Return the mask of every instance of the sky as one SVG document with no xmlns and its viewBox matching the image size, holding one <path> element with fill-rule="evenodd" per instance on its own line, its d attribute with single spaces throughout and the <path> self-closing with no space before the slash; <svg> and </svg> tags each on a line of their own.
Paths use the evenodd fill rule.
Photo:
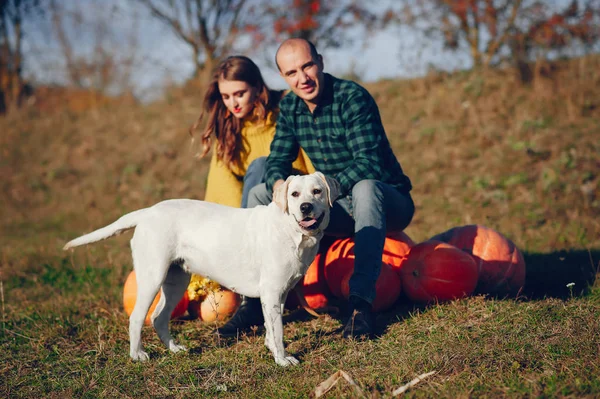
<svg viewBox="0 0 600 399">
<path fill-rule="evenodd" d="M 103 38 L 104 45 L 122 59 L 135 52 L 136 71 L 132 76 L 135 94 L 142 99 L 151 100 L 159 96 L 165 84 L 181 84 L 190 77 L 193 71 L 190 48 L 178 38 L 170 29 L 153 18 L 146 9 L 133 2 L 124 2 L 120 0 L 61 0 L 60 5 L 70 12 L 69 23 L 64 24 L 76 57 L 93 58 L 95 49 L 94 43 L 99 27 L 88 21 L 98 20 L 108 22 L 111 30 Z M 448 70 L 464 67 L 467 60 L 458 55 L 430 45 L 424 52 L 423 45 L 418 43 L 414 32 L 396 26 L 369 36 L 364 43 L 357 43 L 353 46 L 339 49 L 319 49 L 324 58 L 326 72 L 339 76 L 353 74 L 368 82 L 384 79 L 407 78 L 422 75 L 427 72 L 427 65 L 445 59 L 441 64 Z M 62 83 L 67 81 L 64 65 L 65 60 L 54 34 L 50 14 L 34 20 L 26 29 L 27 34 L 24 41 L 24 50 L 27 60 L 25 74 L 42 83 Z M 272 64 L 275 48 L 260 47 L 253 52 L 247 53 L 259 66 L 268 85 L 275 89 L 285 89 L 285 83 Z M 80 25 L 72 23 L 75 11 L 81 12 L 83 19 Z M 376 0 L 374 7 L 386 7 L 391 0 Z M 135 43 L 130 43 L 135 36 Z"/>
<path fill-rule="evenodd" d="M 103 45 L 119 58 L 125 60 L 134 55 L 135 70 L 131 77 L 134 85 L 134 93 L 143 100 L 152 100 L 160 96 L 166 84 L 181 84 L 191 76 L 193 69 L 191 50 L 167 27 L 151 16 L 146 8 L 133 1 L 113 0 L 62 0 L 58 3 L 67 10 L 82 12 L 82 24 L 65 24 L 76 56 L 84 58 L 94 57 L 95 51 L 94 41 L 101 29 L 101 25 L 94 25 L 93 21 L 104 21 L 109 27 L 109 31 L 103 34 Z M 338 49 L 319 49 L 324 59 L 326 72 L 339 76 L 350 75 L 359 76 L 361 81 L 369 82 L 387 79 L 410 78 L 426 74 L 431 67 L 448 71 L 471 67 L 468 52 L 454 52 L 444 49 L 441 42 L 426 40 L 415 31 L 407 27 L 395 25 L 370 36 L 362 43 L 358 42 L 351 46 Z M 42 16 L 26 29 L 28 33 L 24 41 L 24 52 L 28 55 L 25 73 L 44 83 L 66 81 L 64 59 L 55 38 L 49 16 Z M 258 64 L 268 85 L 276 89 L 285 89 L 285 84 L 273 65 L 272 60 L 276 49 L 262 46 L 247 54 Z M 371 0 L 374 9 L 401 4 L 396 0 Z M 547 2 L 557 7 L 571 0 L 555 0 Z"/>
<path fill-rule="evenodd" d="M 441 69 L 450 70 L 470 67 L 470 59 L 462 54 L 443 49 L 441 44 L 429 43 L 424 48 L 423 41 L 410 28 L 394 26 L 368 37 L 364 43 L 357 42 L 353 46 L 336 49 L 326 48 L 317 50 L 323 55 L 326 71 L 338 76 L 351 74 L 359 76 L 362 81 L 370 82 L 384 79 L 407 78 L 421 76 L 427 73 L 429 64 L 433 64 Z M 171 78 L 178 83 L 190 76 L 193 70 L 189 48 L 180 42 L 168 29 L 158 25 L 153 21 L 148 21 L 144 29 L 152 33 L 145 36 L 142 47 L 150 51 L 154 48 L 158 54 L 167 54 L 171 60 L 168 69 Z M 260 67 L 265 80 L 270 87 L 277 89 L 285 89 L 285 84 L 272 61 L 277 48 L 261 47 L 248 54 Z M 380 9 L 395 0 L 377 0 Z"/>
</svg>

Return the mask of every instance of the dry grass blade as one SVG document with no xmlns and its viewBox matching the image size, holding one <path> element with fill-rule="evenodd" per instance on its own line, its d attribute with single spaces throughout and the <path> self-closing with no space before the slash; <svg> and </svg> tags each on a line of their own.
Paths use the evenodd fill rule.
<svg viewBox="0 0 600 399">
<path fill-rule="evenodd" d="M 5 311 L 4 292 L 3 283 L 4 282 L 0 281 L 0 295 L 1 301 L 2 315 L 2 319 L 3 329 L 5 329 Z"/>
<path fill-rule="evenodd" d="M 326 380 L 322 382 L 316 387 L 315 392 L 315 397 L 318 398 L 322 396 L 335 386 L 340 378 L 344 378 L 354 389 L 359 396 L 366 397 L 363 391 L 347 373 L 341 370 L 339 370 L 333 374 Z"/>
<path fill-rule="evenodd" d="M 318 398 L 325 394 L 327 392 L 336 384 L 340 377 L 340 372 L 339 370 L 333 374 L 328 378 L 317 386 L 315 390 L 315 397 Z"/>
<path fill-rule="evenodd" d="M 436 371 L 432 371 L 432 372 L 425 373 L 420 375 L 406 384 L 398 388 L 392 392 L 392 396 L 397 396 L 404 393 L 406 391 L 420 382 L 424 379 L 436 373 Z"/>
</svg>

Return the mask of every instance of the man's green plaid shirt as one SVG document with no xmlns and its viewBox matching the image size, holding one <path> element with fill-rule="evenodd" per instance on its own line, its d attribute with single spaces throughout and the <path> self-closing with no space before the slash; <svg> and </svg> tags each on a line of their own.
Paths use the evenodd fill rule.
<svg viewBox="0 0 600 399">
<path fill-rule="evenodd" d="M 378 180 L 393 186 L 404 192 L 408 192 L 412 188 L 409 178 L 405 176 L 399 163 L 392 151 L 381 121 L 379 110 L 372 96 L 362 87 L 355 82 L 344 80 L 325 74 L 324 90 L 319 103 L 312 114 L 302 99 L 290 92 L 281 100 L 275 136 L 272 142 L 267 163 L 266 176 L 267 188 L 271 190 L 276 180 L 286 178 L 292 173 L 291 166 L 298 154 L 299 148 L 302 147 L 311 160 L 316 170 L 337 179 L 341 186 L 341 195 L 348 195 L 355 184 L 361 180 L 368 179 Z"/>
</svg>

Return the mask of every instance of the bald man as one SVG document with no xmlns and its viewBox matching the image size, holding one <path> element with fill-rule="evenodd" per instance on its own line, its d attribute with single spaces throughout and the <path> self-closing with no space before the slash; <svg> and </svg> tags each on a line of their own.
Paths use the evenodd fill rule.
<svg viewBox="0 0 600 399">
<path fill-rule="evenodd" d="M 292 162 L 296 159 L 299 148 L 303 148 L 317 170 L 337 180 L 341 188 L 341 195 L 333 205 L 329 226 L 326 231 L 328 235 L 354 237 L 355 267 L 349 283 L 352 312 L 344 328 L 343 336 L 347 338 L 364 338 L 373 336 L 375 326 L 371 304 L 375 297 L 375 285 L 381 269 L 383 249 L 386 233 L 403 231 L 411 222 L 414 212 L 414 204 L 410 194 L 412 186 L 391 148 L 380 118 L 378 107 L 369 92 L 355 82 L 339 79 L 324 72 L 324 61 L 312 43 L 303 39 L 293 38 L 282 43 L 275 55 L 280 74 L 292 90 L 281 100 L 275 135 L 267 161 L 265 183 L 254 187 L 249 194 L 248 207 L 271 203 L 273 189 L 283 182 L 292 173 Z M 256 315 L 261 305 L 256 303 L 242 312 L 237 321 L 232 319 L 225 328 L 247 329 L 252 324 L 262 324 L 262 319 Z"/>
</svg>

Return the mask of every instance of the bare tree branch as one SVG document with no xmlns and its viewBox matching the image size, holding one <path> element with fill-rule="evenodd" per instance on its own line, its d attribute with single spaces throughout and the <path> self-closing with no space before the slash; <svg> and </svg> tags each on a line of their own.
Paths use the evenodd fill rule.
<svg viewBox="0 0 600 399">
<path fill-rule="evenodd" d="M 60 14 L 63 12 L 56 4 L 55 0 L 51 0 L 49 8 L 50 8 L 51 17 L 53 29 L 56 35 L 66 63 L 66 71 L 72 83 L 79 87 L 83 87 L 83 84 L 80 73 L 80 69 L 76 67 L 73 52 L 73 46 L 69 41 L 63 25 L 63 19 Z"/>
<path fill-rule="evenodd" d="M 252 19 L 244 13 L 247 0 L 181 0 L 177 2 L 162 0 L 163 7 L 159 6 L 160 0 L 138 0 L 149 9 L 152 15 L 174 32 L 176 36 L 189 46 L 192 51 L 195 68 L 194 76 L 198 76 L 202 72 L 212 69 L 218 58 L 230 51 L 235 40 L 248 22 L 242 18 L 242 14 L 248 20 Z M 183 11 L 176 5 L 183 6 Z"/>
<path fill-rule="evenodd" d="M 38 0 L 4 0 L 0 2 L 0 114 L 11 111 L 19 107 L 23 96 L 25 85 L 22 75 L 23 64 L 22 41 L 24 35 L 23 20 L 39 8 Z"/>
<path fill-rule="evenodd" d="M 486 52 L 486 59 L 484 65 L 486 67 L 490 65 L 492 59 L 496 54 L 500 46 L 506 43 L 508 38 L 512 34 L 515 27 L 515 22 L 519 12 L 521 6 L 522 0 L 515 0 L 511 14 L 508 19 L 507 24 L 501 37 L 494 39 L 488 44 L 488 48 Z"/>
<path fill-rule="evenodd" d="M 197 45 L 195 40 L 193 36 L 186 32 L 180 23 L 176 18 L 169 16 L 158 8 L 149 0 L 138 0 L 146 5 L 154 16 L 163 22 L 172 29 L 175 34 L 185 42 L 192 46 L 192 47 Z"/>
<path fill-rule="evenodd" d="M 445 49 L 458 50 L 467 46 L 474 66 L 488 67 L 507 59 L 514 63 L 525 64 L 534 57 L 536 50 L 550 49 L 559 50 L 578 45 L 590 48 L 600 40 L 597 27 L 600 10 L 597 0 L 580 1 L 573 0 L 568 4 L 550 6 L 547 2 L 532 0 L 419 0 L 407 6 L 404 18 L 399 18 L 400 22 L 418 29 L 428 38 L 442 38 Z M 586 8 L 584 13 L 578 11 L 580 7 Z"/>
</svg>

